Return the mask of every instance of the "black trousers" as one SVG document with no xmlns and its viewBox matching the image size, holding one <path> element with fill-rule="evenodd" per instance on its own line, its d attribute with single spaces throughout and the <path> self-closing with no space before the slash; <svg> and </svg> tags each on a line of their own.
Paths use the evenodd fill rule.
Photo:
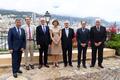
<svg viewBox="0 0 120 80">
<path fill-rule="evenodd" d="M 103 61 L 103 51 L 104 45 L 101 45 L 97 47 L 96 46 L 92 46 L 92 56 L 91 65 L 93 65 L 94 66 L 96 62 L 96 58 L 97 52 L 98 50 L 98 65 L 101 65 Z"/>
<path fill-rule="evenodd" d="M 72 48 L 73 47 L 69 46 L 66 48 L 62 48 L 63 54 L 63 59 L 64 65 L 68 65 L 67 64 L 68 61 L 69 65 L 72 65 Z"/>
<path fill-rule="evenodd" d="M 42 64 L 46 65 L 47 64 L 48 56 L 48 46 L 42 45 L 40 49 L 39 50 L 39 65 L 44 65 Z M 42 57 L 43 55 L 44 53 L 44 57 Z M 43 58 L 44 58 L 44 59 L 43 60 Z"/>
<path fill-rule="evenodd" d="M 12 68 L 13 74 L 18 72 L 20 68 L 21 60 L 22 55 L 22 51 L 13 51 L 12 56 Z"/>
<path fill-rule="evenodd" d="M 86 64 L 86 56 L 87 46 L 83 47 L 82 46 L 78 46 L 78 65 L 82 64 L 81 63 L 81 55 L 82 57 L 82 63 L 84 67 Z"/>
</svg>

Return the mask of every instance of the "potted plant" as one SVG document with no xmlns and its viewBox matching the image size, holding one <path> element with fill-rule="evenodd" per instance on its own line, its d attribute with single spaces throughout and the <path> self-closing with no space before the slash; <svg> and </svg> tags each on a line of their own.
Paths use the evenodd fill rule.
<svg viewBox="0 0 120 80">
<path fill-rule="evenodd" d="M 110 40 L 106 41 L 106 47 L 112 48 L 116 50 L 116 55 L 119 55 L 120 57 L 120 34 L 114 34 L 114 36 L 112 36 L 112 38 Z"/>
</svg>

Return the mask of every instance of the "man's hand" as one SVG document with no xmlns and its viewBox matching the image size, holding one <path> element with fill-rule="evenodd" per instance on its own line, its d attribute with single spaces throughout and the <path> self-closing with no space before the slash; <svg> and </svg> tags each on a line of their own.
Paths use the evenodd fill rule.
<svg viewBox="0 0 120 80">
<path fill-rule="evenodd" d="M 40 49 L 42 47 L 39 45 L 36 46 Z"/>
<path fill-rule="evenodd" d="M 85 43 L 81 43 L 81 46 L 84 47 L 87 45 Z"/>
<path fill-rule="evenodd" d="M 99 43 L 95 43 L 95 46 L 99 46 L 103 43 L 101 42 L 97 42 Z"/>
<path fill-rule="evenodd" d="M 102 42 L 100 42 L 99 41 L 98 46 L 100 46 Z"/>
<path fill-rule="evenodd" d="M 12 54 L 13 52 L 12 48 L 10 51 L 9 49 L 9 53 Z"/>
<path fill-rule="evenodd" d="M 51 47 L 51 45 L 47 46 L 50 47 Z"/>
<path fill-rule="evenodd" d="M 21 48 L 21 51 L 24 52 L 24 48 Z"/>
<path fill-rule="evenodd" d="M 98 46 L 98 43 L 95 43 L 95 46 Z"/>
</svg>

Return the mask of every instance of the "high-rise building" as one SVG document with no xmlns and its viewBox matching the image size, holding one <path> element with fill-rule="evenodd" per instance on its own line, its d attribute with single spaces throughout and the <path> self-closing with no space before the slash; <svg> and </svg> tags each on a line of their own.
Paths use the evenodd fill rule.
<svg viewBox="0 0 120 80">
<path fill-rule="evenodd" d="M 36 13 L 33 12 L 32 15 L 32 19 L 34 25 L 36 22 Z"/>
</svg>

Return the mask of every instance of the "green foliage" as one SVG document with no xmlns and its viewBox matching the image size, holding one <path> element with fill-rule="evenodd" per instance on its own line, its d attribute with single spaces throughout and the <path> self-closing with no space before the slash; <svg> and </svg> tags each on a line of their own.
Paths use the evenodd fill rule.
<svg viewBox="0 0 120 80">
<path fill-rule="evenodd" d="M 1 49 L 0 47 L 0 51 L 8 51 L 5 49 Z"/>
<path fill-rule="evenodd" d="M 117 49 L 119 49 L 120 47 L 120 34 L 114 34 L 110 40 L 108 41 L 106 41 L 106 46 L 110 48 Z"/>
</svg>

